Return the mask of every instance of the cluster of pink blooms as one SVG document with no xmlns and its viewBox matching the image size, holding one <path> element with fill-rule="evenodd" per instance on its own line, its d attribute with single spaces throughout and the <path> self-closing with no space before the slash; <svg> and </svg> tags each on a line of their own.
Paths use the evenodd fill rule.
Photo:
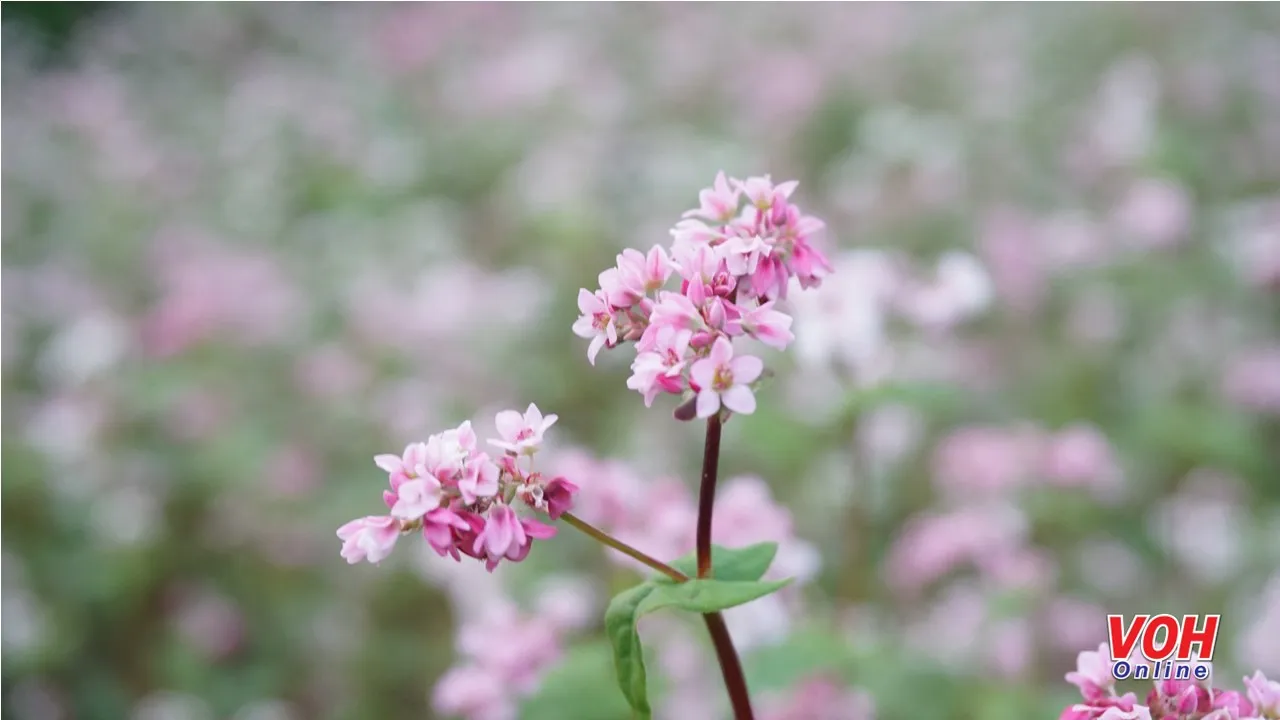
<svg viewBox="0 0 1280 720">
<path fill-rule="evenodd" d="M 1098 650 L 1080 652 L 1077 661 L 1077 670 L 1066 674 L 1066 680 L 1079 688 L 1084 701 L 1065 708 L 1058 720 L 1275 720 L 1280 717 L 1280 682 L 1267 679 L 1260 670 L 1252 676 L 1244 678 L 1245 692 L 1218 689 L 1192 680 L 1157 680 L 1142 705 L 1132 691 L 1121 695 L 1116 692 L 1109 650 L 1104 642 Z"/>
<path fill-rule="evenodd" d="M 578 487 L 561 477 L 548 478 L 532 469 L 533 457 L 542 444 L 544 432 L 557 421 L 557 415 L 544 416 L 532 403 L 524 414 L 509 409 L 496 415 L 496 426 L 501 438 L 488 441 L 504 453 L 496 458 L 481 450 L 470 422 L 407 446 L 402 455 L 386 454 L 375 456 L 375 464 L 389 474 L 390 488 L 382 494 L 390 514 L 358 518 L 338 528 L 337 535 L 343 541 L 342 556 L 353 564 L 365 559 L 376 564 L 388 556 L 401 536 L 419 530 L 433 551 L 460 561 L 463 554 L 483 561 L 491 572 L 503 559 L 518 562 L 528 556 L 533 540 L 553 537 L 557 529 L 534 518 L 520 516 L 516 510 L 521 504 L 554 520 L 571 508 Z"/>
<path fill-rule="evenodd" d="M 617 257 L 617 265 L 600 273 L 597 291 L 579 290 L 578 305 L 582 314 L 572 327 L 577 336 L 591 339 L 587 356 L 593 364 L 601 348 L 613 348 L 624 342 L 635 341 L 637 353 L 627 385 L 642 394 L 648 407 L 660 393 L 696 396 L 696 416 L 709 417 L 724 409 L 747 415 L 756 409 L 752 386 L 765 369 L 760 357 L 735 353 L 731 340 L 744 335 L 782 350 L 795 338 L 790 329 L 793 319 L 774 305 L 785 298 L 792 277 L 804 288 L 817 287 L 832 268 L 825 257 L 810 243 L 825 224 L 803 213 L 788 200 L 799 183 L 793 181 L 775 185 L 768 176 L 729 180 L 720 172 L 713 186 L 700 192 L 700 208 L 688 211 L 672 231 L 671 249 L 656 245 L 646 254 L 630 248 Z M 673 273 L 681 277 L 679 292 L 662 290 Z"/>
</svg>

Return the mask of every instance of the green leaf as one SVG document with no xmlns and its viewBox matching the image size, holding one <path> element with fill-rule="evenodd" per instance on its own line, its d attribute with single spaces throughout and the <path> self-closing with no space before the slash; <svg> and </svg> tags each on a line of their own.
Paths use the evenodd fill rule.
<svg viewBox="0 0 1280 720">
<path fill-rule="evenodd" d="M 642 646 L 636 626 L 639 617 L 661 609 L 674 608 L 701 614 L 718 611 L 747 603 L 774 592 L 788 584 L 790 580 L 768 582 L 696 579 L 681 583 L 650 581 L 621 592 L 612 599 L 605 615 L 606 632 L 611 642 L 619 687 L 639 720 L 649 720 L 651 713 L 647 695 L 647 679 Z M 762 574 L 777 549 L 764 544 L 739 556 L 740 562 L 727 564 L 741 572 Z"/>
<path fill-rule="evenodd" d="M 681 583 L 654 583 L 652 592 L 640 602 L 639 614 L 643 615 L 656 610 L 671 607 L 701 614 L 715 612 L 741 605 L 773 593 L 790 583 L 790 579 L 769 582 L 761 581 L 729 581 L 709 579 L 696 579 Z"/>
<path fill-rule="evenodd" d="M 777 543 L 768 542 L 756 544 L 741 548 L 728 548 L 717 545 L 712 545 L 712 579 L 728 581 L 757 581 L 764 575 L 776 555 L 778 547 Z M 691 577 L 697 575 L 697 560 L 694 552 L 670 563 L 672 567 Z M 665 576 L 659 576 L 653 579 L 657 583 L 674 584 L 675 581 Z"/>
<path fill-rule="evenodd" d="M 636 622 L 642 613 L 640 606 L 657 587 L 650 583 L 644 583 L 620 593 L 613 598 L 605 613 L 605 628 L 613 649 L 614 664 L 619 685 L 630 706 L 634 709 L 639 720 L 648 720 L 651 714 L 647 696 L 647 679 L 641 643 L 636 627 Z"/>
</svg>

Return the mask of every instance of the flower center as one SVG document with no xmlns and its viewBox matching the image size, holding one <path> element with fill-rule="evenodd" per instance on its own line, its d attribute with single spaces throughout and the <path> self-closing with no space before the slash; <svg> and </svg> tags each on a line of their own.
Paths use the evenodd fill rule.
<svg viewBox="0 0 1280 720">
<path fill-rule="evenodd" d="M 606 313 L 595 313 L 593 316 L 593 327 L 600 330 L 606 330 L 611 320 L 611 315 Z"/>
<path fill-rule="evenodd" d="M 732 372 L 728 366 L 721 366 L 717 367 L 713 378 L 713 388 L 719 391 L 723 391 L 728 389 L 733 386 L 733 377 Z"/>
</svg>

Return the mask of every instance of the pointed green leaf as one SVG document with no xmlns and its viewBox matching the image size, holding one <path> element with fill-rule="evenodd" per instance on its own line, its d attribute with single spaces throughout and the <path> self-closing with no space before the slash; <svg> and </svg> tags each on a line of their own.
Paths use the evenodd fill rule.
<svg viewBox="0 0 1280 720">
<path fill-rule="evenodd" d="M 636 621 L 642 613 L 640 606 L 656 587 L 648 582 L 624 591 L 613 597 L 605 615 L 606 631 L 612 646 L 618 682 L 624 696 L 635 711 L 638 720 L 648 720 L 651 712 L 647 697 L 647 680 L 642 647 L 636 627 Z"/>
<path fill-rule="evenodd" d="M 730 581 L 706 579 L 698 579 L 680 583 L 655 583 L 651 592 L 639 602 L 638 616 L 660 609 L 671 607 L 697 613 L 711 613 L 742 605 L 777 591 L 789 583 L 790 579 L 770 582 L 756 581 Z"/>
<path fill-rule="evenodd" d="M 766 542 L 739 548 L 729 548 L 717 545 L 712 545 L 712 579 L 725 581 L 757 581 L 762 577 L 776 556 L 778 543 Z M 690 553 L 671 563 L 672 567 L 691 577 L 697 575 L 697 565 L 696 554 Z M 674 584 L 673 580 L 664 576 L 658 576 L 654 580 L 659 583 Z"/>
<path fill-rule="evenodd" d="M 665 608 L 674 608 L 701 614 L 719 611 L 747 603 L 774 592 L 788 584 L 790 580 L 768 582 L 696 579 L 680 583 L 650 581 L 621 592 L 612 599 L 605 615 L 606 631 L 613 649 L 614 661 L 619 687 L 639 720 L 648 720 L 652 715 L 647 696 L 647 677 L 641 641 L 635 625 L 641 616 Z M 750 554 L 751 562 L 742 562 L 737 567 L 762 574 L 777 548 L 771 544 L 763 544 Z"/>
</svg>

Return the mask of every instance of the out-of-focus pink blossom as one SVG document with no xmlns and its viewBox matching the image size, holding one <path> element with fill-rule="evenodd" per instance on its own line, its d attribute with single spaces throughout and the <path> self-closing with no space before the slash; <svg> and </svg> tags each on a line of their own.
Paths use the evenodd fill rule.
<svg viewBox="0 0 1280 720">
<path fill-rule="evenodd" d="M 1155 179 L 1147 179 L 1136 182 L 1124 197 L 1115 212 L 1114 222 L 1119 230 L 1141 248 L 1148 249 L 1168 247 L 1180 241 L 1188 233 L 1191 220 L 1191 203 L 1185 191 L 1179 186 L 1167 181 Z"/>
<path fill-rule="evenodd" d="M 1040 440 L 1038 433 L 1030 428 L 1012 428 L 989 426 L 970 426 L 952 432 L 941 441 L 933 456 L 934 483 L 945 492 L 958 497 L 968 497 L 974 494 L 996 494 L 1009 491 L 1024 484 L 1036 470 Z"/>
<path fill-rule="evenodd" d="M 470 720 L 515 720 L 517 713 L 516 703 L 503 684 L 503 679 L 484 668 L 475 666 L 463 666 L 450 669 L 438 680 L 433 692 L 432 701 L 437 712 L 464 717 Z"/>
<path fill-rule="evenodd" d="M 1097 429 L 1089 425 L 1077 424 L 1064 429 L 1049 439 L 1044 450 L 1042 472 L 1045 479 L 1053 483 L 1065 486 L 1090 487 L 1104 497 L 1121 479 L 1121 474 L 1109 442 Z"/>
<path fill-rule="evenodd" d="M 761 707 L 760 718 L 768 720 L 872 720 L 875 716 L 873 699 L 864 692 L 844 686 L 829 677 L 817 676 L 803 680 L 782 697 L 771 698 Z"/>
<path fill-rule="evenodd" d="M 697 387 L 697 416 L 705 419 L 719 412 L 722 404 L 730 411 L 741 414 L 752 414 L 757 404 L 749 384 L 759 378 L 763 370 L 763 362 L 757 357 L 744 355 L 735 358 L 731 342 L 722 337 L 714 344 L 708 357 L 697 361 L 692 365 L 690 373 L 691 380 Z"/>
<path fill-rule="evenodd" d="M 1229 363 L 1222 381 L 1222 392 L 1232 403 L 1252 411 L 1280 416 L 1280 345 L 1249 351 L 1235 358 Z"/>
<path fill-rule="evenodd" d="M 986 222 L 979 241 L 980 254 L 990 272 L 997 295 L 1006 303 L 1008 308 L 1021 316 L 1030 315 L 1038 309 L 1044 297 L 1047 285 L 1047 270 L 1039 248 L 1033 240 L 1033 228 L 1030 220 L 1021 213 L 1010 208 L 994 211 Z"/>
</svg>

